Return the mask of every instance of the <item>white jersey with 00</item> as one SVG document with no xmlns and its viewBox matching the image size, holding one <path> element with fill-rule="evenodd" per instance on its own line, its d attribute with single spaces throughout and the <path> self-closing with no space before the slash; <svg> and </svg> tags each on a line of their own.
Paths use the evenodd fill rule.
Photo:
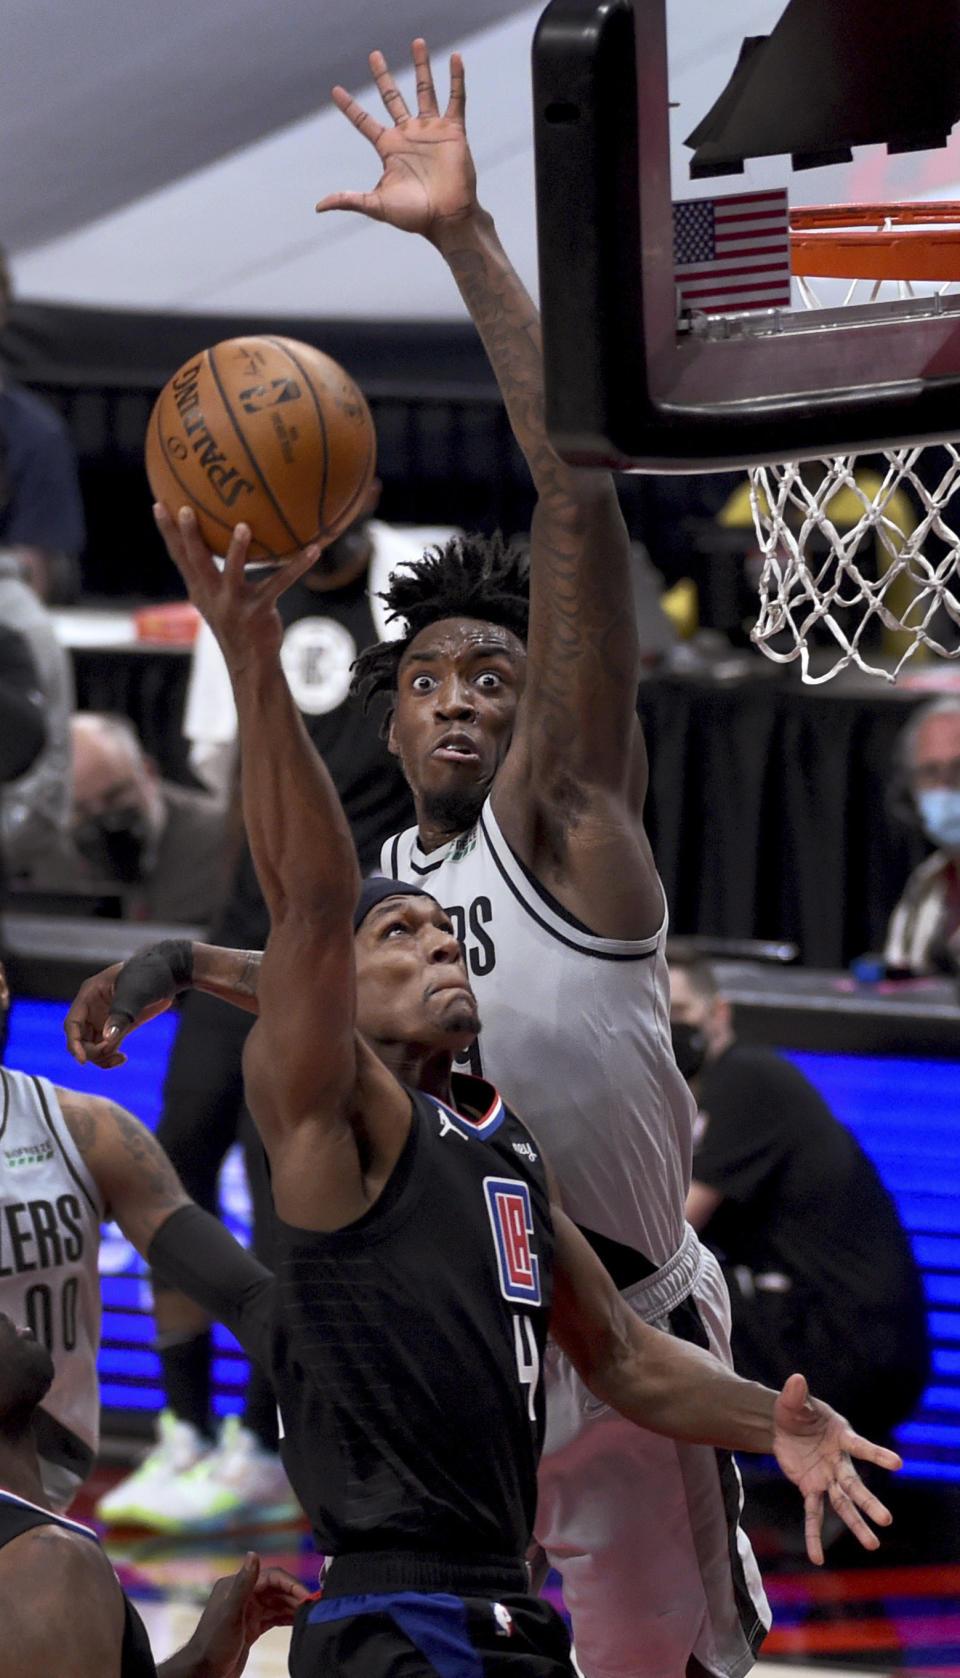
<svg viewBox="0 0 960 1678">
<path fill-rule="evenodd" d="M 423 853 L 414 827 L 386 844 L 380 860 L 384 873 L 421 885 L 442 903 L 463 946 L 482 1025 L 477 1049 L 482 1070 L 540 1141 L 562 1187 L 565 1208 L 578 1225 L 638 1250 L 657 1268 L 679 1250 L 685 1231 L 683 1211 L 690 1175 L 695 1107 L 672 1053 L 669 1022 L 669 980 L 664 953 L 665 926 L 645 940 L 614 940 L 591 935 L 563 912 L 527 874 L 503 838 L 488 800 L 475 827 L 434 851 Z"/>
<path fill-rule="evenodd" d="M 0 1067 L 0 1308 L 17 1326 L 28 1327 L 52 1354 L 56 1377 L 43 1402 L 37 1441 L 45 1485 L 62 1507 L 92 1464 L 99 1438 L 99 1398 L 96 1361 L 100 1335 L 101 1296 L 98 1266 L 100 1227 L 104 1212 L 103 1199 L 69 1131 L 53 1085 L 44 1078 Z"/>
</svg>

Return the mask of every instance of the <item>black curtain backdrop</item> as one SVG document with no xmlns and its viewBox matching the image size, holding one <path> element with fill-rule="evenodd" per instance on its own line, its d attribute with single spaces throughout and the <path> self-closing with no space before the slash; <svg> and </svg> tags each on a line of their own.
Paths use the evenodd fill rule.
<svg viewBox="0 0 960 1678">
<path fill-rule="evenodd" d="M 879 691 L 852 694 L 807 687 L 789 677 L 725 685 L 662 676 L 644 683 L 638 705 L 651 762 L 646 822 L 666 890 L 674 931 L 730 939 L 783 939 L 797 943 L 803 963 L 820 968 L 841 968 L 858 954 L 882 947 L 886 922 L 910 870 L 929 849 L 920 836 L 889 819 L 884 805 L 895 737 L 921 696 Z"/>
</svg>

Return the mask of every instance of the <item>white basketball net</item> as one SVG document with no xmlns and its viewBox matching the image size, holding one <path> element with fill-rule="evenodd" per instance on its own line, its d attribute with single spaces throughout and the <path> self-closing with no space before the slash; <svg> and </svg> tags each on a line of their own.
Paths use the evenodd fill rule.
<svg viewBox="0 0 960 1678">
<path fill-rule="evenodd" d="M 955 445 L 942 446 L 946 467 L 935 487 L 920 480 L 915 467 L 925 450 L 917 445 L 866 457 L 840 456 L 820 461 L 750 468 L 751 506 L 763 560 L 760 582 L 760 613 L 750 638 L 773 660 L 784 663 L 800 659 L 803 681 L 813 684 L 826 681 L 850 664 L 892 681 L 920 645 L 948 658 L 960 656 L 960 535 L 947 520 L 946 507 L 960 479 L 960 453 Z M 819 625 L 827 632 L 817 637 L 812 670 L 810 636 Z M 881 644 L 886 655 L 885 664 L 874 662 Z M 876 460 L 887 466 L 882 477 Z"/>
<path fill-rule="evenodd" d="M 799 659 L 804 682 L 824 683 L 849 665 L 894 681 L 907 660 L 923 647 L 946 658 L 960 658 L 960 535 L 949 521 L 951 496 L 960 486 L 960 445 L 943 445 L 929 452 L 922 478 L 916 467 L 928 450 L 917 445 L 863 455 L 749 468 L 753 520 L 762 556 L 759 617 L 750 639 L 770 658 L 783 664 Z M 902 299 L 917 295 L 913 281 L 852 281 L 842 300 L 843 305 L 893 294 Z M 802 306 L 814 310 L 824 306 L 823 282 L 796 277 Z M 923 289 L 957 294 L 956 280 Z M 960 501 L 954 516 L 960 528 Z"/>
</svg>

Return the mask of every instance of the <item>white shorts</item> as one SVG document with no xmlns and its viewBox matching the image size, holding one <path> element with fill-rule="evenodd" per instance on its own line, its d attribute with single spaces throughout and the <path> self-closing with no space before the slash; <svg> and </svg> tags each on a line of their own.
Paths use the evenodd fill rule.
<svg viewBox="0 0 960 1678">
<path fill-rule="evenodd" d="M 565 1357 L 551 1343 L 545 1367 L 547 1406 L 546 1444 L 540 1470 L 536 1538 L 562 1577 L 564 1601 L 571 1618 L 577 1661 L 586 1678 L 684 1678 L 691 1654 L 705 1671 L 720 1678 L 740 1678 L 750 1667 L 772 1619 L 751 1547 L 738 1524 L 743 1492 L 733 1458 L 709 1447 L 676 1442 L 636 1427 L 593 1397 Z M 669 1314 L 690 1297 L 695 1303 L 712 1351 L 730 1365 L 728 1293 L 719 1266 L 689 1226 L 681 1248 L 661 1271 L 625 1290 L 623 1296 L 644 1320 L 669 1331 Z"/>
</svg>

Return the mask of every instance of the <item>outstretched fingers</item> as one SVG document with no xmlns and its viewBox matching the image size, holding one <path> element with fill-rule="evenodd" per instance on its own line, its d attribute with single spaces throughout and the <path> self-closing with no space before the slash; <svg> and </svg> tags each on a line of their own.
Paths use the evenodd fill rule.
<svg viewBox="0 0 960 1678">
<path fill-rule="evenodd" d="M 383 126 L 369 113 L 358 102 L 343 86 L 338 84 L 333 87 L 331 96 L 334 104 L 341 111 L 363 136 L 376 146 L 380 138 L 385 131 Z"/>
<path fill-rule="evenodd" d="M 377 193 L 342 190 L 324 196 L 315 206 L 316 213 L 338 210 L 354 211 L 376 219 L 383 219 L 383 209 Z M 342 86 L 336 85 L 332 91 L 333 102 L 363 136 L 377 149 L 380 140 L 386 131 Z"/>
<path fill-rule="evenodd" d="M 867 1494 L 865 1500 L 857 1496 L 855 1486 L 846 1488 L 837 1481 L 830 1485 L 828 1496 L 832 1508 L 865 1549 L 874 1550 L 879 1547 L 879 1538 L 867 1523 L 857 1506 L 860 1501 L 864 1507 L 879 1524 L 889 1524 L 891 1517 L 882 1504 Z M 866 1493 L 866 1488 L 861 1487 L 862 1492 Z M 872 1512 L 875 1505 L 877 1513 Z"/>
<path fill-rule="evenodd" d="M 871 1462 L 878 1466 L 891 1471 L 897 1471 L 903 1467 L 902 1458 L 894 1450 L 879 1445 L 848 1428 L 842 1440 L 842 1446 L 851 1457 Z"/>
<path fill-rule="evenodd" d="M 445 115 L 464 126 L 465 120 L 466 95 L 465 88 L 465 75 L 462 57 L 458 52 L 453 52 L 450 61 L 450 93 Z"/>
<path fill-rule="evenodd" d="M 216 576 L 217 570 L 212 554 L 202 537 L 194 510 L 188 506 L 180 507 L 175 519 L 165 505 L 158 503 L 154 506 L 155 521 L 170 557 L 183 577 L 192 599 L 196 589 L 208 586 Z"/>
<path fill-rule="evenodd" d="M 428 49 L 424 39 L 418 37 L 412 44 L 412 55 L 416 78 L 416 90 L 419 116 L 439 116 L 439 110 Z"/>
<path fill-rule="evenodd" d="M 873 1551 L 879 1547 L 880 1540 L 864 1517 L 877 1526 L 888 1527 L 894 1519 L 889 1509 L 870 1491 L 850 1465 L 846 1472 L 830 1482 L 826 1492 L 832 1509 L 866 1550 Z M 822 1541 L 823 1495 L 818 1491 L 807 1493 L 804 1498 L 806 1547 L 809 1558 L 816 1565 L 822 1565 L 824 1557 Z"/>
<path fill-rule="evenodd" d="M 411 114 L 404 98 L 396 84 L 382 52 L 375 50 L 369 54 L 369 66 L 384 105 L 395 124 L 399 125 L 410 118 Z"/>
<path fill-rule="evenodd" d="M 232 594 L 239 595 L 245 591 L 245 571 L 252 535 L 250 527 L 244 523 L 240 523 L 234 527 L 224 560 L 223 573 L 225 584 Z"/>
<path fill-rule="evenodd" d="M 811 1492 L 804 1495 L 804 1522 L 805 1544 L 808 1557 L 815 1566 L 823 1566 L 824 1556 L 822 1540 L 823 1502 L 822 1494 L 818 1492 Z"/>
<path fill-rule="evenodd" d="M 852 1468 L 842 1481 L 838 1480 L 831 1490 L 831 1498 L 833 1502 L 835 1489 L 837 1495 L 856 1505 L 875 1525 L 886 1526 L 892 1524 L 893 1516 L 887 1506 L 872 1492 Z M 833 1503 L 839 1514 L 843 1512 Z"/>
<path fill-rule="evenodd" d="M 224 588 L 232 599 L 271 606 L 295 582 L 316 564 L 322 550 L 319 544 L 311 544 L 292 558 L 276 563 L 264 562 L 262 570 L 258 562 L 248 571 L 251 530 L 246 524 L 238 524 L 234 530 L 224 563 Z"/>
<path fill-rule="evenodd" d="M 264 588 L 267 595 L 275 600 L 315 565 L 322 551 L 322 546 L 317 543 L 308 546 L 292 558 L 282 562 L 264 578 Z"/>
</svg>

